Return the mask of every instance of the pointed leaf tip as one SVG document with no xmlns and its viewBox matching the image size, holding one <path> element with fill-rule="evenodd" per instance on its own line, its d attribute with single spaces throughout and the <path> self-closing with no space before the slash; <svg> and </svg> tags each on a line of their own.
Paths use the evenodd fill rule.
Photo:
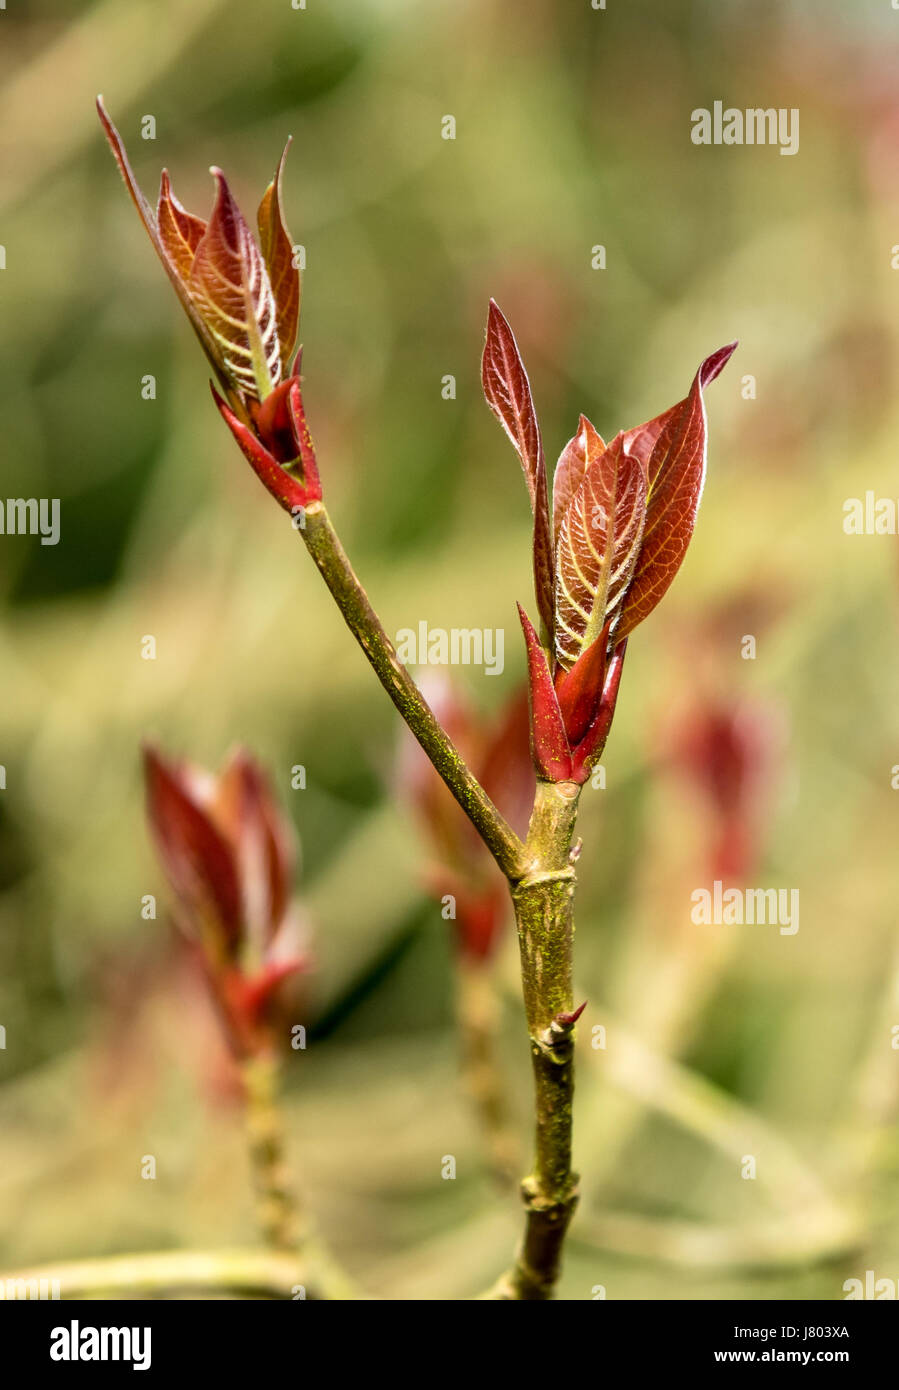
<svg viewBox="0 0 899 1390">
<path fill-rule="evenodd" d="M 486 401 L 518 453 L 528 489 L 534 518 L 533 559 L 535 592 L 540 618 L 548 634 L 553 634 L 554 547 L 552 543 L 544 452 L 528 377 L 511 326 L 492 298 L 489 303 L 486 337 L 481 366 L 482 385 Z"/>
<path fill-rule="evenodd" d="M 227 390 L 232 385 L 223 367 L 222 354 L 216 341 L 194 303 L 187 283 L 163 243 L 153 211 L 139 186 L 129 161 L 123 140 L 106 110 L 101 97 L 97 97 L 97 110 L 108 142 L 134 205 L 158 256 L 221 384 Z"/>
<path fill-rule="evenodd" d="M 707 427 L 703 389 L 719 375 L 738 346 L 735 341 L 713 352 L 701 363 L 686 398 L 661 415 L 624 435 L 626 449 L 640 459 L 647 479 L 646 521 L 642 546 L 615 634 L 620 638 L 626 636 L 652 612 L 667 591 L 681 565 L 694 530 L 705 481 L 707 453 Z"/>
<path fill-rule="evenodd" d="M 552 492 L 553 504 L 553 532 L 554 542 L 557 547 L 565 513 L 582 482 L 587 469 L 605 450 L 606 444 L 587 417 L 581 413 L 576 433 L 564 448 L 557 462 L 554 475 Z"/>
<path fill-rule="evenodd" d="M 285 223 L 281 195 L 283 167 L 293 137 L 288 137 L 273 179 L 262 198 L 257 215 L 261 251 L 266 265 L 275 300 L 283 372 L 289 372 L 289 360 L 296 342 L 300 312 L 301 282 L 300 272 L 293 264 L 293 246 Z"/>
<path fill-rule="evenodd" d="M 206 224 L 204 220 L 188 212 L 181 204 L 174 193 L 167 169 L 162 169 L 156 217 L 158 233 L 163 247 L 183 281 L 188 282 L 196 250 L 206 230 Z"/>
<path fill-rule="evenodd" d="M 724 368 L 739 345 L 737 340 L 719 349 L 704 360 L 700 368 L 700 384 L 703 388 L 712 382 Z"/>
<path fill-rule="evenodd" d="M 213 211 L 194 255 L 189 282 L 190 296 L 215 342 L 226 373 L 234 385 L 254 399 L 263 399 L 280 380 L 282 372 L 275 303 L 265 264 L 220 168 L 210 167 L 218 189 Z"/>
</svg>

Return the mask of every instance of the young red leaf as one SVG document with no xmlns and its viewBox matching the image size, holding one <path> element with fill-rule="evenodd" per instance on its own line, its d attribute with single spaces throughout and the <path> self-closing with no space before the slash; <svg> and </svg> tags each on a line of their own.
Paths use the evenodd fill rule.
<svg viewBox="0 0 899 1390">
<path fill-rule="evenodd" d="M 649 615 L 664 595 L 681 565 L 694 529 L 705 478 L 707 431 L 703 390 L 723 369 L 736 347 L 736 342 L 714 352 L 701 364 L 687 398 L 661 416 L 625 436 L 633 453 L 642 460 L 647 482 L 646 520 L 640 553 L 616 629 L 616 638 L 624 637 Z"/>
<path fill-rule="evenodd" d="M 639 461 L 625 453 L 621 434 L 586 468 L 580 487 L 570 503 L 562 523 L 556 559 L 555 653 L 561 668 L 568 671 L 586 648 L 592 645 L 609 620 L 616 618 L 640 552 L 646 504 L 646 481 Z"/>
<path fill-rule="evenodd" d="M 242 929 L 242 905 L 237 866 L 231 846 L 206 809 L 199 804 L 187 775 L 179 768 L 166 762 L 152 748 L 146 748 L 144 758 L 148 819 L 163 867 L 176 898 L 178 921 L 190 932 L 204 932 L 202 939 L 222 959 L 236 950 Z"/>
<path fill-rule="evenodd" d="M 206 230 L 206 221 L 189 213 L 180 203 L 172 191 L 168 171 L 163 169 L 156 218 L 159 237 L 165 252 L 175 266 L 180 277 L 186 282 L 189 277 L 196 250 Z"/>
<path fill-rule="evenodd" d="M 226 374 L 252 398 L 263 400 L 281 379 L 281 358 L 274 297 L 262 256 L 219 168 L 211 169 L 217 184 L 217 200 L 203 237 L 197 247 L 189 280 L 189 292 L 220 350 Z"/>
<path fill-rule="evenodd" d="M 295 377 L 290 385 L 288 396 L 292 433 L 299 454 L 308 501 L 321 499 L 322 491 L 315 450 L 305 413 L 299 377 Z"/>
<path fill-rule="evenodd" d="M 212 393 L 218 409 L 252 468 L 266 488 L 285 510 L 293 514 L 298 508 L 307 506 L 310 501 L 322 497 L 317 471 L 314 482 L 308 489 L 302 480 L 288 472 L 257 437 L 255 433 L 242 422 L 212 386 Z"/>
<path fill-rule="evenodd" d="M 545 466 L 541 452 L 541 463 L 538 475 L 538 487 L 534 520 L 533 547 L 533 563 L 535 591 L 539 614 L 549 643 L 554 641 L 554 607 L 553 596 L 555 584 L 555 573 L 554 550 L 551 537 Z"/>
<path fill-rule="evenodd" d="M 275 300 L 282 369 L 285 375 L 289 373 L 289 360 L 296 342 L 299 318 L 301 286 L 300 273 L 293 263 L 293 246 L 286 228 L 281 200 L 281 187 L 283 166 L 291 142 L 288 138 L 273 180 L 268 187 L 260 204 L 257 217 L 261 248 Z"/>
<path fill-rule="evenodd" d="M 486 401 L 503 427 L 519 455 L 533 507 L 535 501 L 539 461 L 542 451 L 539 427 L 527 375 L 512 330 L 497 304 L 491 299 L 489 305 L 485 347 L 482 359 L 482 382 Z"/>
<path fill-rule="evenodd" d="M 518 609 L 527 649 L 531 718 L 532 753 L 538 776 L 556 782 L 569 779 L 571 771 L 571 753 L 545 652 L 535 630 L 520 603 Z"/>
<path fill-rule="evenodd" d="M 193 302 L 187 284 L 180 274 L 177 265 L 167 252 L 159 233 L 154 215 L 136 180 L 120 135 L 105 109 L 102 98 L 98 96 L 96 102 L 98 112 L 104 131 L 130 195 L 150 239 L 221 385 L 228 392 L 232 386 L 223 367 L 222 356 L 210 331 Z"/>
<path fill-rule="evenodd" d="M 564 448 L 556 466 L 553 485 L 553 536 L 557 546 L 564 516 L 583 479 L 586 469 L 606 448 L 605 442 L 585 416 L 581 415 L 577 432 Z"/>
<path fill-rule="evenodd" d="M 256 434 L 278 463 L 291 469 L 302 483 L 309 501 L 321 498 L 322 492 L 314 446 L 305 416 L 300 378 L 296 376 L 283 382 L 271 392 L 261 404 L 253 404 L 251 411 Z"/>
<path fill-rule="evenodd" d="M 557 669 L 555 688 L 569 743 L 574 748 L 584 735 L 595 716 L 602 696 L 607 660 L 607 647 L 611 622 L 609 621 L 595 640 L 583 650 L 570 670 Z"/>
<path fill-rule="evenodd" d="M 614 715 L 623 669 L 623 664 L 627 646 L 626 638 L 615 647 L 608 664 L 602 695 L 594 720 L 573 753 L 572 780 L 581 784 L 587 781 L 596 762 L 602 754 Z"/>
<path fill-rule="evenodd" d="M 512 330 L 497 304 L 490 299 L 485 346 L 482 361 L 482 383 L 486 401 L 506 432 L 519 456 L 527 484 L 534 517 L 534 538 L 533 549 L 535 592 L 541 619 L 551 639 L 553 629 L 553 611 L 554 563 L 549 511 L 545 460 L 539 427 L 527 375 Z"/>
</svg>

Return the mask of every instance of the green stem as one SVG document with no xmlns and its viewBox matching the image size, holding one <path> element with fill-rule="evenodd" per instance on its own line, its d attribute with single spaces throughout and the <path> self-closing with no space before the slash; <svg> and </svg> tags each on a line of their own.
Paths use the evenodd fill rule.
<svg viewBox="0 0 899 1390">
<path fill-rule="evenodd" d="M 535 1084 L 535 1154 L 532 1172 L 522 1182 L 526 1229 L 514 1262 L 490 1296 L 498 1299 L 545 1300 L 552 1297 L 559 1274 L 564 1239 L 578 1201 L 577 1178 L 571 1165 L 574 1070 L 574 1025 L 564 1017 L 573 1011 L 572 981 L 573 907 L 575 872 L 571 846 L 580 788 L 572 783 L 539 782 L 526 847 L 532 867 L 512 888 L 521 956 L 523 989 Z"/>
<path fill-rule="evenodd" d="M 300 532 L 311 555 L 346 622 L 396 708 L 508 878 L 519 878 L 524 866 L 524 846 L 477 781 L 438 722 L 388 637 L 351 565 L 322 503 L 314 502 L 306 509 L 304 526 Z"/>
<path fill-rule="evenodd" d="M 272 1250 L 295 1251 L 300 1243 L 296 1202 L 290 1190 L 288 1173 L 284 1152 L 283 1120 L 278 1099 L 280 1072 L 280 1060 L 270 1052 L 249 1058 L 243 1065 L 243 1075 L 250 1156 L 257 1199 L 260 1225 L 265 1242 Z"/>
<path fill-rule="evenodd" d="M 295 1289 L 304 1288 L 307 1299 L 322 1296 L 312 1288 L 297 1257 L 282 1253 L 252 1250 L 214 1251 L 179 1250 L 119 1255 L 58 1263 L 13 1272 L 2 1276 L 3 1286 L 16 1288 L 16 1297 L 39 1298 L 42 1283 L 50 1296 L 73 1299 L 117 1293 L 149 1296 L 178 1292 L 204 1291 L 287 1299 L 293 1298 Z"/>
<path fill-rule="evenodd" d="M 552 1297 L 559 1271 L 564 1237 L 577 1203 L 577 1180 L 571 1169 L 574 1025 L 558 1018 L 572 1011 L 572 905 L 575 882 L 571 845 L 580 788 L 573 783 L 539 783 L 526 844 L 522 844 L 463 761 L 400 660 L 354 572 L 322 503 L 316 501 L 306 510 L 301 535 L 338 608 L 396 708 L 509 880 L 519 933 L 523 988 L 535 1079 L 536 1140 L 533 1172 L 521 1183 L 525 1210 L 525 1233 L 516 1260 L 492 1296 L 505 1299 L 546 1299 Z"/>
</svg>

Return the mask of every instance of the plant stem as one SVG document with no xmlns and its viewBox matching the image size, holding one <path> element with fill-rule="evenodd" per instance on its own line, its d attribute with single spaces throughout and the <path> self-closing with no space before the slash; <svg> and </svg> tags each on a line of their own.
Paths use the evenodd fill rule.
<svg viewBox="0 0 899 1390">
<path fill-rule="evenodd" d="M 510 878 L 520 877 L 524 867 L 524 846 L 479 784 L 440 725 L 393 646 L 354 571 L 322 503 L 314 502 L 308 507 L 300 534 L 345 620 L 388 695 L 435 768 L 480 835 L 505 875 Z"/>
<path fill-rule="evenodd" d="M 497 1299 L 544 1300 L 551 1298 L 558 1278 L 565 1235 L 578 1201 L 577 1176 L 571 1169 L 572 1119 L 574 1080 L 574 1024 L 564 1017 L 573 1011 L 572 982 L 573 905 L 575 874 L 571 846 L 580 788 L 569 781 L 556 784 L 539 781 L 526 846 L 531 866 L 529 872 L 512 886 L 521 957 L 523 990 L 535 1082 L 535 1158 L 532 1172 L 522 1182 L 526 1229 L 514 1262 L 490 1296 Z"/>
<path fill-rule="evenodd" d="M 296 1256 L 250 1249 L 211 1251 L 182 1250 L 128 1254 L 65 1262 L 16 1271 L 1 1277 L 7 1287 L 11 1281 L 26 1291 L 43 1283 L 53 1293 L 58 1287 L 59 1297 L 75 1299 L 112 1293 L 150 1296 L 176 1292 L 201 1291 L 290 1299 L 295 1287 L 307 1285 L 303 1267 Z M 322 1296 L 308 1285 L 305 1297 L 310 1298 Z M 39 1296 L 24 1292 L 25 1297 Z"/>
<path fill-rule="evenodd" d="M 519 935 L 524 998 L 535 1078 L 536 1143 L 533 1172 L 521 1183 L 526 1216 L 524 1237 L 515 1262 L 491 1296 L 506 1299 L 540 1300 L 552 1297 L 560 1266 L 563 1241 L 577 1202 L 577 1180 L 571 1169 L 572 1100 L 574 1080 L 573 1023 L 558 1018 L 572 1012 L 572 959 L 574 872 L 571 846 L 580 788 L 572 782 L 539 782 L 526 844 L 522 843 L 483 790 L 436 719 L 395 650 L 354 571 L 321 501 L 308 506 L 300 534 L 347 624 L 404 721 L 480 835 L 510 883 Z"/>
<path fill-rule="evenodd" d="M 246 1120 L 254 1182 L 257 1198 L 260 1225 L 265 1242 L 272 1250 L 295 1251 L 300 1243 L 296 1202 L 290 1190 L 284 1151 L 283 1119 L 278 1101 L 281 1061 L 272 1053 L 263 1053 L 245 1060 L 242 1071 L 245 1091 Z"/>
</svg>

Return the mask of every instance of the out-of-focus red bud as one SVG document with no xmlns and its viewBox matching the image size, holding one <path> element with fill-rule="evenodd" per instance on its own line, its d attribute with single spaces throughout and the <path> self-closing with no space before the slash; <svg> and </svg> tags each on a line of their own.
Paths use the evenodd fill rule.
<svg viewBox="0 0 899 1390">
<path fill-rule="evenodd" d="M 146 748 L 144 760 L 148 821 L 159 858 L 173 893 L 177 920 L 187 935 L 200 942 L 221 961 L 231 956 L 238 946 L 242 922 L 242 909 L 238 871 L 232 846 L 201 804 L 197 778 L 190 769 L 170 764 L 151 748 Z"/>
<path fill-rule="evenodd" d="M 150 747 L 144 753 L 148 820 L 159 857 L 171 889 L 176 922 L 198 952 L 231 1046 L 238 1055 L 247 1055 L 270 1045 L 271 1012 L 278 984 L 308 963 L 296 933 L 296 917 L 290 901 L 290 880 L 293 866 L 292 829 L 282 816 L 255 761 L 242 751 L 236 752 L 218 778 L 186 765 L 169 762 Z"/>
<path fill-rule="evenodd" d="M 768 708 L 743 702 L 703 698 L 681 721 L 672 741 L 677 749 L 677 764 L 706 799 L 710 828 L 709 868 L 712 877 L 731 882 L 744 881 L 752 872 L 757 855 L 765 789 L 777 760 L 776 755 L 782 737 L 778 721 Z"/>
<path fill-rule="evenodd" d="M 574 1026 L 583 1013 L 587 1005 L 587 999 L 580 1006 L 569 1012 L 562 1012 L 555 1015 L 553 1021 L 559 1025 L 564 1029 L 569 1029 Z"/>
</svg>

